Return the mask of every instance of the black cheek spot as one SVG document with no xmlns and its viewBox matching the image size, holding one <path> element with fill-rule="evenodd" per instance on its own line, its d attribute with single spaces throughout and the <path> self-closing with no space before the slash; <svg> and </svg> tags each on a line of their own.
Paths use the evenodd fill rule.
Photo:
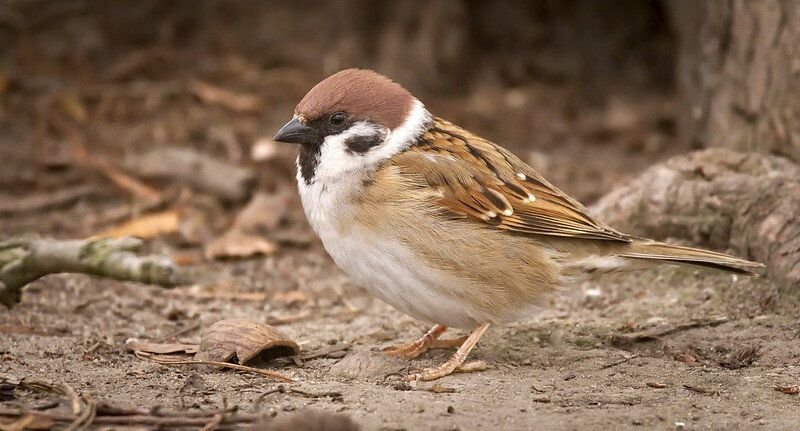
<svg viewBox="0 0 800 431">
<path fill-rule="evenodd" d="M 345 145 L 349 153 L 364 154 L 372 148 L 380 144 L 383 140 L 383 134 L 372 134 L 374 135 L 356 136 L 352 136 L 345 141 Z"/>
</svg>

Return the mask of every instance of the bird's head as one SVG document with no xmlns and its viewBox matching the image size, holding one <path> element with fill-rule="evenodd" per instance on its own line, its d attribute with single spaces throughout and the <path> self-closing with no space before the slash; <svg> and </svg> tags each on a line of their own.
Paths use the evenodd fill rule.
<svg viewBox="0 0 800 431">
<path fill-rule="evenodd" d="M 298 168 L 304 181 L 309 184 L 316 179 L 333 180 L 340 176 L 373 168 L 388 158 L 408 148 L 425 129 L 430 122 L 430 114 L 425 110 L 424 105 L 402 86 L 371 70 L 347 69 L 330 76 L 313 87 L 296 106 L 293 118 L 280 129 L 274 137 L 275 141 L 299 144 Z"/>
</svg>

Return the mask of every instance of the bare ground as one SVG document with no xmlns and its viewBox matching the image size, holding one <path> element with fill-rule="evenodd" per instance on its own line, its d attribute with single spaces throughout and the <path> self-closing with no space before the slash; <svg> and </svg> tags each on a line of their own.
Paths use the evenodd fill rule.
<svg viewBox="0 0 800 431">
<path fill-rule="evenodd" d="M 235 405 L 245 412 L 285 415 L 307 407 L 346 413 L 367 429 L 676 429 L 683 423 L 687 429 L 797 429 L 798 398 L 775 389 L 798 383 L 800 344 L 795 307 L 773 304 L 779 297 L 767 280 L 754 280 L 670 267 L 592 284 L 600 295 L 565 295 L 555 300 L 552 308 L 529 321 L 490 330 L 472 356 L 489 361 L 496 368 L 473 374 L 457 374 L 436 382 L 407 385 L 399 378 L 411 368 L 432 365 L 445 359 L 448 352 L 436 350 L 415 361 L 389 359 L 372 349 L 419 336 L 426 327 L 357 292 L 322 253 L 314 250 L 229 265 L 221 270 L 235 274 L 229 289 L 185 288 L 169 291 L 153 287 L 103 281 L 80 276 L 55 276 L 29 286 L 24 303 L 0 317 L 2 374 L 65 382 L 84 394 L 121 405 L 186 409 L 215 409 Z M 127 338 L 158 340 L 184 328 L 205 327 L 222 318 L 240 317 L 258 320 L 310 311 L 310 317 L 281 327 L 308 353 L 345 342 L 350 349 L 303 363 L 279 362 L 272 367 L 296 379 L 290 387 L 321 396 L 308 398 L 287 392 L 261 396 L 279 385 L 260 376 L 154 364 L 136 358 L 122 347 Z M 273 292 L 294 283 L 314 301 L 299 306 L 236 298 L 236 292 Z M 638 342 L 623 338 L 633 332 L 679 327 L 697 319 L 701 326 Z M 20 391 L 5 405 L 38 405 L 53 397 Z M 701 324 L 722 317 L 729 319 L 712 327 Z M 196 331 L 178 337 L 196 341 Z"/>
</svg>

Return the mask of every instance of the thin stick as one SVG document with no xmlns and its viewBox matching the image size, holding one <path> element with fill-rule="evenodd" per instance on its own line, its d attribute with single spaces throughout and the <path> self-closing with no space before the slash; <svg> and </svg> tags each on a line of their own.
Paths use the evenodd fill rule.
<svg viewBox="0 0 800 431">
<path fill-rule="evenodd" d="M 203 365 L 216 366 L 222 368 L 234 369 L 261 375 L 286 382 L 294 382 L 295 380 L 276 372 L 242 365 L 216 361 L 202 360 L 188 360 L 168 359 L 152 356 L 136 355 L 140 358 L 150 360 L 159 364 L 178 365 Z"/>
<path fill-rule="evenodd" d="M 212 418 L 202 429 L 201 431 L 212 431 L 216 429 L 221 423 L 224 417 L 221 413 L 216 413 Z"/>
</svg>

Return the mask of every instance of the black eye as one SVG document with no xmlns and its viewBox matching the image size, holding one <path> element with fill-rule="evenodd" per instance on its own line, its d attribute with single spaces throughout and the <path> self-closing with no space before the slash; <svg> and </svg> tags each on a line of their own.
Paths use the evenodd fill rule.
<svg viewBox="0 0 800 431">
<path fill-rule="evenodd" d="M 334 126 L 338 127 L 344 125 L 347 119 L 347 115 L 343 112 L 336 112 L 329 117 L 329 123 Z"/>
</svg>

